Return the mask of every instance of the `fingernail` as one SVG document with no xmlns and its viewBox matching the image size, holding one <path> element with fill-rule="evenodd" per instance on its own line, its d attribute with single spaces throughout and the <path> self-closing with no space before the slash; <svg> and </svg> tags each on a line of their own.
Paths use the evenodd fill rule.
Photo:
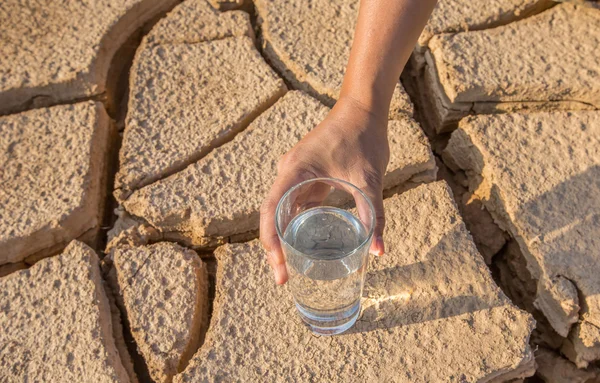
<svg viewBox="0 0 600 383">
<path fill-rule="evenodd" d="M 382 256 L 384 253 L 384 244 L 382 236 L 377 236 L 375 239 L 376 256 Z"/>
<path fill-rule="evenodd" d="M 370 254 L 375 256 L 379 256 L 380 254 L 380 243 L 378 240 L 380 237 L 377 236 L 373 238 L 369 251 Z"/>
<path fill-rule="evenodd" d="M 286 270 L 284 265 L 279 265 L 274 268 L 275 279 L 275 283 L 278 285 L 285 283 L 285 278 Z"/>
</svg>

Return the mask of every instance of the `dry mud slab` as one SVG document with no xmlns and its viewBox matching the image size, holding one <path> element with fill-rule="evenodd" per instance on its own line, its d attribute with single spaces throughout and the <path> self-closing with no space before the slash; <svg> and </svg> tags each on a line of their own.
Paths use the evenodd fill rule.
<svg viewBox="0 0 600 383">
<path fill-rule="evenodd" d="M 454 129 L 458 120 L 466 115 L 518 111 L 538 111 L 592 109 L 600 108 L 600 74 L 596 65 L 600 60 L 600 37 L 595 32 L 600 24 L 600 10 L 566 3 L 561 4 L 532 17 L 493 29 L 434 36 L 429 42 L 429 50 L 425 53 L 427 64 L 422 77 L 418 81 L 429 129 L 438 133 Z"/>
<path fill-rule="evenodd" d="M 463 184 L 464 180 L 453 174 L 441 160 L 440 158 L 436 158 L 436 163 L 438 167 L 438 179 L 446 181 L 452 190 L 454 199 L 469 231 L 479 251 L 488 265 L 492 264 L 493 257 L 505 246 L 507 237 L 506 233 L 499 228 L 494 222 L 492 217 L 483 206 L 481 200 L 475 197 L 468 190 L 468 185 Z"/>
<path fill-rule="evenodd" d="M 235 134 L 247 127 L 249 123 L 286 92 L 285 84 L 264 61 L 248 36 L 193 44 L 160 44 L 138 51 L 132 71 L 130 101 L 120 158 L 120 168 L 116 176 L 115 195 L 121 201 L 129 196 L 132 191 L 180 170 L 204 156 L 213 148 L 232 138 Z"/>
<path fill-rule="evenodd" d="M 536 305 L 546 316 L 557 333 L 568 339 L 562 351 L 581 367 L 585 367 L 589 361 L 600 359 L 600 265 L 599 261 L 600 237 L 600 111 L 578 111 L 496 115 L 472 117 L 462 120 L 452 136 L 444 154 L 447 163 L 455 168 L 465 170 L 471 183 L 470 188 L 483 202 L 501 228 L 509 232 L 518 242 L 532 276 L 538 281 Z"/>
<path fill-rule="evenodd" d="M 453 202 L 449 188 L 443 181 L 419 186 L 384 201 L 387 222 L 385 236 L 387 251 L 384 257 L 372 258 L 366 280 L 363 315 L 354 327 L 341 336 L 321 337 L 313 335 L 298 317 L 287 285 L 276 287 L 259 241 L 224 245 L 215 252 L 218 263 L 215 305 L 206 341 L 184 372 L 173 379 L 178 383 L 207 380 L 242 381 L 279 381 L 280 377 L 300 381 L 356 381 L 457 382 L 500 381 L 533 375 L 533 354 L 527 342 L 534 324 L 530 315 L 514 307 L 494 283 L 488 270 L 471 239 Z"/>
<path fill-rule="evenodd" d="M 416 65 L 415 69 L 419 69 L 424 63 L 423 55 L 431 38 L 436 35 L 444 33 L 452 33 L 492 28 L 518 20 L 541 11 L 551 6 L 554 2 L 546 0 L 439 0 L 436 5 L 424 29 L 419 38 L 412 58 Z"/>
<path fill-rule="evenodd" d="M 506 24 L 528 16 L 550 6 L 553 2 L 544 0 L 445 0 L 439 0 L 436 5 L 425 27 L 418 40 L 417 50 L 422 52 L 427 46 L 429 41 L 433 36 L 444 33 L 453 33 L 467 31 L 487 29 Z"/>
<path fill-rule="evenodd" d="M 0 117 L 0 204 L 3 208 L 0 214 L 0 264 L 32 260 L 57 253 L 73 239 L 78 238 L 89 242 L 93 241 L 101 221 L 105 187 L 103 183 L 111 127 L 109 119 L 101 103 L 89 102 L 43 108 L 8 116 Z"/>
<path fill-rule="evenodd" d="M 260 116 L 230 142 L 214 150 L 205 157 L 178 173 L 140 189 L 132 194 L 123 204 L 127 212 L 149 223 L 165 238 L 176 239 L 192 246 L 203 247 L 213 247 L 232 237 L 248 235 L 252 238 L 258 228 L 259 208 L 277 174 L 276 168 L 279 158 L 307 133 L 324 119 L 329 109 L 311 97 L 299 91 L 291 91 Z M 408 181 L 431 181 L 435 179 L 436 169 L 434 158 L 426 138 L 415 121 L 406 117 L 400 121 L 389 121 L 390 161 L 384 181 L 384 188 L 388 189 Z"/>
<path fill-rule="evenodd" d="M 540 347 L 535 353 L 536 369 L 536 376 L 540 377 L 545 383 L 592 383 L 597 382 L 600 378 L 600 369 L 593 367 L 586 369 L 579 369 L 572 363 L 554 352 Z"/>
<path fill-rule="evenodd" d="M 2 56 L 0 63 L 0 115 L 34 106 L 44 106 L 104 93 L 109 66 L 114 54 L 133 32 L 152 18 L 176 4 L 176 0 L 157 1 L 151 0 L 95 0 L 86 2 L 76 1 L 50 7 L 46 1 L 3 0 L 0 6 L 0 52 Z"/>
<path fill-rule="evenodd" d="M 198 347 L 202 330 L 206 328 L 208 315 L 208 279 L 206 267 L 195 252 L 172 243 L 158 243 L 150 246 L 138 247 L 121 247 L 111 251 L 112 267 L 109 279 L 114 290 L 118 292 L 118 302 L 122 310 L 126 314 L 130 329 L 139 351 L 144 358 L 151 376 L 155 382 L 170 382 L 177 372 L 181 372 Z"/>
<path fill-rule="evenodd" d="M 3 382 L 33 381 L 40 382 L 131 382 L 121 356 L 131 369 L 129 357 L 126 350 L 118 348 L 119 341 L 113 337 L 113 331 L 117 334 L 120 330 L 120 323 L 111 320 L 111 309 L 103 286 L 97 257 L 93 250 L 81 242 L 73 241 L 61 255 L 42 260 L 29 269 L 16 272 L 0 279 L 0 377 Z"/>
<path fill-rule="evenodd" d="M 144 39 L 143 44 L 149 45 L 169 43 L 173 44 L 184 43 L 188 44 L 221 39 L 228 37 L 245 36 L 254 37 L 248 13 L 241 11 L 220 12 L 206 0 L 186 0 L 176 7 L 164 17 L 160 19 Z"/>
<path fill-rule="evenodd" d="M 326 0 L 308 1 L 300 0 L 283 1 L 273 0 L 259 0 L 255 2 L 261 27 L 264 53 L 270 62 L 291 84 L 296 89 L 304 91 L 331 107 L 338 98 L 352 43 L 359 2 L 358 0 L 346 0 L 333 2 Z M 389 119 L 397 119 L 402 114 L 413 115 L 413 106 L 402 85 L 398 83 L 396 87 L 390 108 Z"/>
</svg>

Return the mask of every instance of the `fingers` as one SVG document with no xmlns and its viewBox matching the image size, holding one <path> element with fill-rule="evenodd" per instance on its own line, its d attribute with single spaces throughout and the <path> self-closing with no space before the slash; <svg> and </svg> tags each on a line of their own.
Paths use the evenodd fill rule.
<svg viewBox="0 0 600 383">
<path fill-rule="evenodd" d="M 375 215 L 375 225 L 372 243 L 370 249 L 371 254 L 379 256 L 383 255 L 385 251 L 383 236 L 385 225 L 385 217 L 383 203 L 382 187 L 378 185 L 370 185 L 363 190 L 369 199 L 370 199 L 374 209 Z M 367 216 L 368 208 L 367 204 L 359 198 L 357 200 L 357 206 L 361 219 Z"/>
<path fill-rule="evenodd" d="M 274 271 L 275 280 L 277 284 L 284 284 L 288 278 L 287 270 L 285 266 L 285 260 L 277 232 L 276 227 L 276 218 L 275 216 L 277 204 L 285 192 L 294 185 L 304 180 L 303 175 L 296 172 L 288 172 L 277 177 L 261 207 L 260 212 L 260 240 L 267 253 L 267 261 Z"/>
<path fill-rule="evenodd" d="M 323 182 L 317 182 L 302 187 L 298 190 L 298 194 L 295 198 L 295 204 L 299 211 L 303 211 L 308 209 L 322 205 L 323 201 L 328 197 L 333 187 Z"/>
</svg>

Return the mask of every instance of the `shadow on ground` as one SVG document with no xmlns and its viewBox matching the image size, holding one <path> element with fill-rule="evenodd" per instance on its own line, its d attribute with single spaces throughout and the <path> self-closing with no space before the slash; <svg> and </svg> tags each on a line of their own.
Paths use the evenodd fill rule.
<svg viewBox="0 0 600 383">
<path fill-rule="evenodd" d="M 490 286 L 492 281 L 487 270 L 482 270 L 455 244 L 461 237 L 459 226 L 455 225 L 427 254 L 421 262 L 369 271 L 366 276 L 362 314 L 357 323 L 348 333 L 358 333 L 426 322 L 489 309 L 508 304 L 508 299 L 496 289 Z M 597 277 L 600 242 L 600 166 L 592 166 L 582 173 L 563 182 L 532 200 L 524 203 L 514 219 L 518 222 L 525 220 L 531 224 L 537 234 L 536 248 L 552 253 L 547 261 L 546 268 L 571 280 L 587 300 L 600 300 L 600 283 Z M 456 258 L 464 258 L 462 262 L 456 262 Z M 583 313 L 587 310 L 584 304 Z M 483 261 L 477 263 L 483 265 Z"/>
<path fill-rule="evenodd" d="M 463 224 L 456 224 L 419 262 L 371 271 L 367 272 L 363 297 L 363 311 L 357 323 L 348 333 L 366 332 L 381 329 L 390 329 L 397 326 L 409 325 L 456 316 L 505 305 L 510 302 L 498 289 L 494 288 L 490 274 L 482 260 L 475 260 L 473 249 L 469 252 L 467 246 L 457 246 L 458 243 L 468 244 Z"/>
</svg>

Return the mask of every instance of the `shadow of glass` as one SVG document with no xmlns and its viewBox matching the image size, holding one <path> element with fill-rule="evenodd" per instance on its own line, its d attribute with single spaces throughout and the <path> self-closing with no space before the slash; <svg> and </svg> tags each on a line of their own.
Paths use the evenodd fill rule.
<svg viewBox="0 0 600 383">
<path fill-rule="evenodd" d="M 508 300 L 495 285 L 476 251 L 467 234 L 463 224 L 457 224 L 443 236 L 439 242 L 425 254 L 421 261 L 415 263 L 395 266 L 367 271 L 363 296 L 363 306 L 361 316 L 354 327 L 346 333 L 359 333 L 391 328 L 447 318 L 509 304 Z M 384 257 L 392 257 L 398 255 L 388 254 Z"/>
</svg>

